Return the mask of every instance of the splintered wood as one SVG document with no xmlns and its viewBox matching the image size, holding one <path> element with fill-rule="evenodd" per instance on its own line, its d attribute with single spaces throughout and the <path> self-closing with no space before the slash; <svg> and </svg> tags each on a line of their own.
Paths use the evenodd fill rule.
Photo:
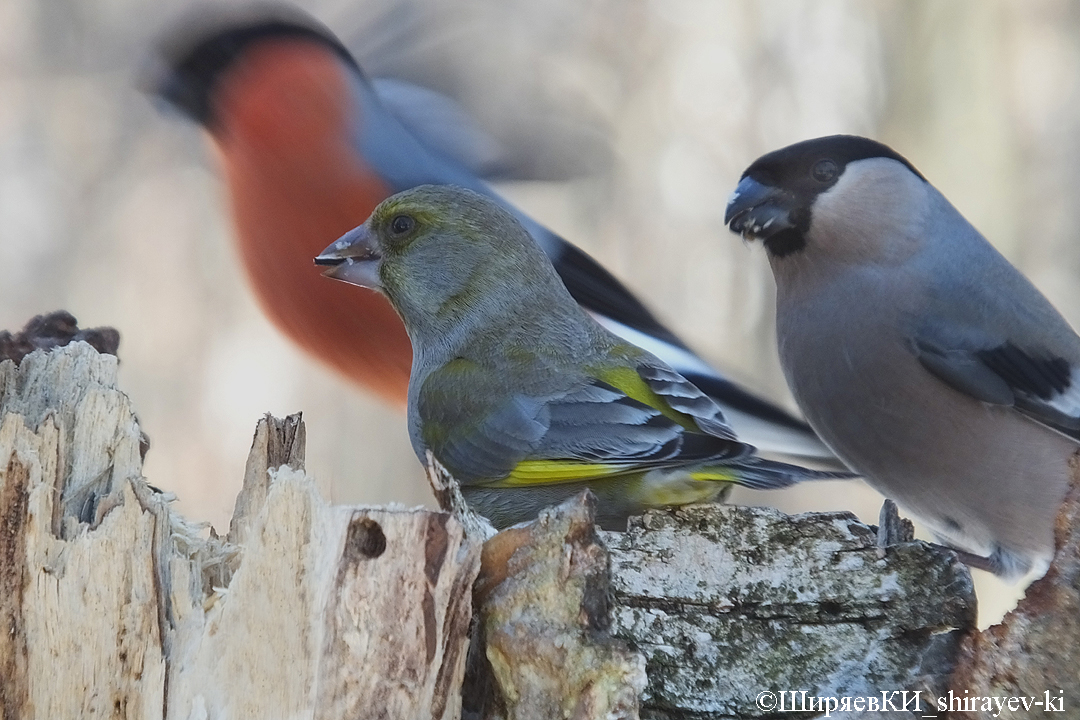
<svg viewBox="0 0 1080 720">
<path fill-rule="evenodd" d="M 160 717 L 165 697 L 166 667 L 159 585 L 157 513 L 140 505 L 135 487 L 140 475 L 139 430 L 126 398 L 115 389 L 116 359 L 80 344 L 62 352 L 30 354 L 17 369 L 12 361 L 0 362 L 0 516 L 4 517 L 0 605 L 6 640 L 0 647 L 0 667 L 12 670 L 0 676 L 5 718 L 61 718 L 131 716 Z"/>
<path fill-rule="evenodd" d="M 462 503 L 454 480 L 432 460 L 429 476 L 437 496 L 452 512 L 328 506 L 304 472 L 304 425 L 297 416 L 259 421 L 228 535 L 209 532 L 170 511 L 171 496 L 147 485 L 141 476 L 140 431 L 127 398 L 116 387 L 116 358 L 77 344 L 0 363 L 0 718 L 130 718 L 192 720 L 266 718 L 492 719 L 691 720 L 771 717 L 781 709 L 761 706 L 760 694 L 802 692 L 821 697 L 874 696 L 884 691 L 923 690 L 926 703 L 947 690 L 1036 694 L 1042 680 L 1075 708 L 1080 495 L 1075 489 L 1060 519 L 1058 559 L 1046 577 L 1001 628 L 974 633 L 974 597 L 969 573 L 951 552 L 891 532 L 880 535 L 845 512 L 787 516 L 769 509 L 703 506 L 654 511 L 632 520 L 625 534 L 596 531 L 593 500 L 584 495 L 544 512 L 534 523 L 496 533 Z M 952 677 L 961 646 L 965 649 L 965 671 Z"/>
<path fill-rule="evenodd" d="M 53 353 L 32 353 L 20 364 L 0 362 L 0 691 L 2 718 L 458 718 L 471 609 L 470 589 L 479 567 L 480 544 L 468 541 L 454 517 L 440 512 L 327 506 L 303 472 L 303 427 L 297 418 L 260 421 L 229 538 L 208 537 L 168 509 L 169 496 L 151 489 L 141 478 L 140 433 L 127 398 L 116 389 L 116 359 L 78 343 Z"/>
<path fill-rule="evenodd" d="M 616 719 L 638 718 L 640 695 L 646 684 L 644 658 L 610 635 L 609 554 L 600 541 L 594 521 L 594 499 L 591 495 L 575 498 L 555 508 L 542 511 L 539 518 L 528 525 L 503 531 L 485 542 L 481 575 L 477 581 L 476 594 L 487 662 L 472 671 L 489 675 L 497 693 L 480 699 L 476 709 L 490 717 L 497 714 L 518 720 L 545 720 L 549 718 Z"/>
</svg>

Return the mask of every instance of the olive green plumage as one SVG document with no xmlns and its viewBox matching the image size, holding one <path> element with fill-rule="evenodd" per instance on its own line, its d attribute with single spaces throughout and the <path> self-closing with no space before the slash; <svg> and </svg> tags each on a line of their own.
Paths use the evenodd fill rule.
<svg viewBox="0 0 1080 720">
<path fill-rule="evenodd" d="M 456 477 L 469 504 L 499 527 L 533 518 L 541 508 L 589 487 L 599 496 L 598 521 L 612 528 L 643 508 L 718 499 L 734 483 L 759 488 L 782 487 L 806 479 L 839 477 L 843 474 L 817 472 L 757 458 L 752 447 L 737 440 L 712 400 L 655 356 L 606 331 L 575 303 L 545 256 L 514 217 L 491 200 L 462 188 L 424 185 L 386 199 L 364 224 L 342 237 L 317 258 L 328 276 L 383 292 L 400 314 L 414 346 L 408 410 L 409 431 L 414 449 L 423 462 L 428 450 Z"/>
</svg>

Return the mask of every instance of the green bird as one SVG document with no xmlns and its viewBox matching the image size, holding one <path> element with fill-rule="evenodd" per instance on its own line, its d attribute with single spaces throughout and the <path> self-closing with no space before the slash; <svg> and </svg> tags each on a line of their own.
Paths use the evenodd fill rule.
<svg viewBox="0 0 1080 720">
<path fill-rule="evenodd" d="M 762 489 L 785 487 L 804 480 L 849 477 L 846 473 L 814 471 L 761 458 L 732 432 L 716 403 L 659 358 L 604 329 L 574 301 L 550 263 L 516 218 L 496 203 L 463 187 L 424 185 L 383 200 L 364 224 L 344 235 L 315 259 L 329 277 L 385 294 L 402 319 L 412 343 L 413 361 L 408 393 L 408 426 L 413 448 L 423 463 L 429 450 L 459 482 L 468 504 L 499 528 L 535 518 L 540 510 L 589 488 L 598 496 L 597 522 L 607 528 L 625 527 L 626 518 L 647 508 L 724 499 L 733 484 Z"/>
</svg>

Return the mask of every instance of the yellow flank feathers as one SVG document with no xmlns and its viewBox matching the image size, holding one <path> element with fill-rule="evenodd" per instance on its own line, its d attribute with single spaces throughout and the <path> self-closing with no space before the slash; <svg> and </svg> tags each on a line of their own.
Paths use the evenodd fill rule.
<svg viewBox="0 0 1080 720">
<path fill-rule="evenodd" d="M 526 460 L 519 463 L 506 478 L 491 485 L 493 487 L 514 487 L 563 483 L 600 478 L 624 472 L 634 468 L 629 463 L 618 464 L 582 463 L 566 460 Z"/>
<path fill-rule="evenodd" d="M 731 487 L 729 483 L 736 479 L 737 475 L 729 470 L 717 468 L 707 468 L 690 471 L 664 471 L 652 472 L 645 475 L 637 488 L 631 493 L 637 502 L 645 506 L 675 506 L 698 502 L 709 502 L 728 492 Z"/>
<path fill-rule="evenodd" d="M 713 470 L 700 470 L 688 473 L 691 480 L 699 481 L 730 482 L 735 482 L 737 479 L 737 475 L 730 471 L 725 471 L 718 469 Z"/>
<path fill-rule="evenodd" d="M 687 429 L 694 431 L 699 431 L 697 424 L 691 417 L 675 410 L 659 395 L 653 391 L 641 377 L 635 368 L 627 367 L 618 367 L 599 370 L 594 373 L 597 378 L 611 385 L 624 393 L 631 398 L 660 411 L 663 415 Z"/>
<path fill-rule="evenodd" d="M 633 499 L 648 507 L 679 506 L 694 503 L 713 501 L 727 486 L 721 483 L 709 482 L 696 483 L 680 482 L 673 482 L 669 484 L 650 484 L 640 489 Z"/>
</svg>

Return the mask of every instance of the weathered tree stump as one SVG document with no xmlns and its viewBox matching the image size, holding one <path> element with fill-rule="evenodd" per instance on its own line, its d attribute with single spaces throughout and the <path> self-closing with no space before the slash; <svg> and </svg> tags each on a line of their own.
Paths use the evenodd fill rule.
<svg viewBox="0 0 1080 720">
<path fill-rule="evenodd" d="M 791 703 L 809 698 L 863 699 L 863 706 L 831 711 L 832 717 L 873 717 L 868 700 L 889 692 L 920 692 L 920 715 L 934 716 L 935 698 L 952 690 L 1031 693 L 1062 688 L 1067 706 L 1075 709 L 1078 582 L 1077 500 L 1071 497 L 1062 516 L 1056 565 L 1003 627 L 974 633 L 974 598 L 968 570 L 943 548 L 906 540 L 880 548 L 876 531 L 844 512 L 787 516 L 770 509 L 702 506 L 652 512 L 631 521 L 628 533 L 599 532 L 592 524 L 592 501 L 584 496 L 547 511 L 536 522 L 497 534 L 458 503 L 454 481 L 432 464 L 432 484 L 452 512 L 328 506 L 304 473 L 304 426 L 298 417 L 260 420 L 228 536 L 221 537 L 171 511 L 170 495 L 148 486 L 141 476 L 140 431 L 127 398 L 116 388 L 116 359 L 80 343 L 0 364 L 0 711 L 3 718 L 247 718 L 251 717 L 452 718 L 468 718 L 750 718 L 803 716 Z M 965 670 L 952 675 L 963 640 Z"/>
<path fill-rule="evenodd" d="M 512 699 L 510 717 L 636 717 L 625 698 L 630 689 L 639 690 L 640 717 L 671 719 L 793 717 L 805 701 L 790 694 L 805 691 L 813 704 L 818 697 L 860 699 L 859 718 L 888 691 L 895 706 L 905 698 L 909 709 L 922 708 L 947 689 L 961 638 L 975 626 L 975 603 L 969 572 L 950 551 L 913 540 L 888 547 L 882 557 L 873 530 L 847 513 L 817 513 L 791 517 L 770 509 L 708 505 L 650 512 L 632 521 L 628 533 L 593 532 L 588 502 L 581 498 L 545 512 L 535 524 L 501 532 L 486 543 L 477 593 L 496 689 L 493 707 L 502 712 Z M 585 698 L 615 714 L 574 714 L 572 699 Z M 581 646 L 610 659 L 581 662 Z M 494 588 L 503 589 L 511 598 L 499 596 L 499 609 L 493 609 Z M 598 685 L 606 694 L 607 704 L 592 701 Z M 635 653 L 646 670 L 644 678 L 636 673 Z M 523 684 L 533 693 L 522 708 Z"/>
<path fill-rule="evenodd" d="M 59 351 L 30 353 L 19 366 L 0 362 L 0 622 L 0 704 L 4 718 L 226 718 L 345 717 L 457 718 L 471 614 L 471 587 L 479 566 L 480 542 L 467 540 L 450 514 L 420 510 L 330 507 L 302 472 L 302 426 L 297 418 L 260 420 L 230 537 L 210 537 L 169 510 L 169 496 L 153 490 L 141 479 L 140 434 L 127 398 L 116 389 L 116 360 L 78 342 Z"/>
</svg>

